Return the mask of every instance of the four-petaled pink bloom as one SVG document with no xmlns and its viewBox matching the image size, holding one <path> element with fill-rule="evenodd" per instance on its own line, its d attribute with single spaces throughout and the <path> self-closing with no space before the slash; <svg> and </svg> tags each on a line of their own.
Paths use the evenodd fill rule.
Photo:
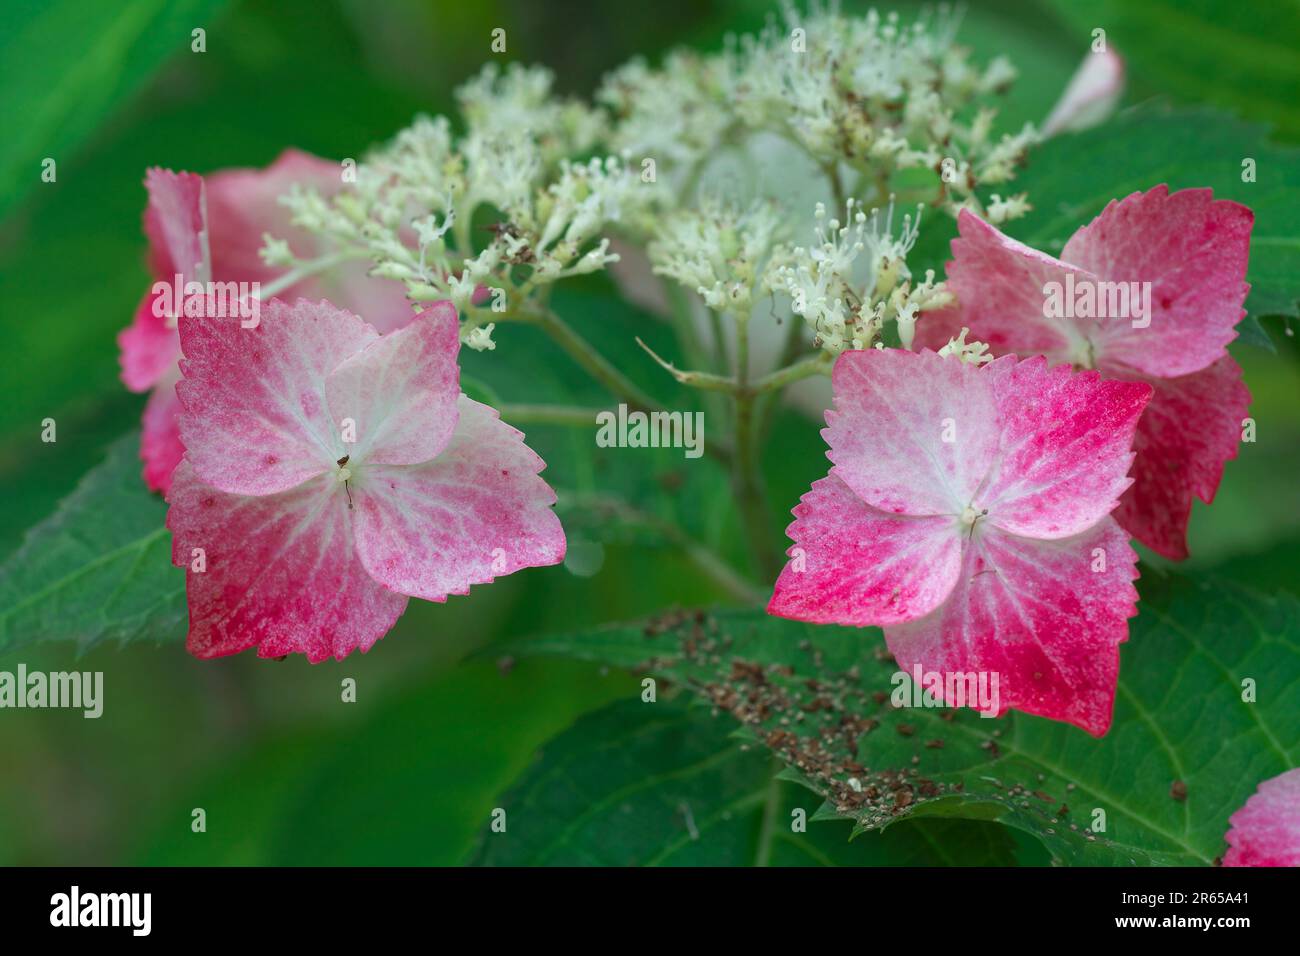
<svg viewBox="0 0 1300 956">
<path fill-rule="evenodd" d="M 1300 866 L 1300 768 L 1295 768 L 1261 783 L 1256 791 L 1237 812 L 1230 817 L 1230 828 L 1226 836 L 1229 848 L 1223 858 L 1224 866 Z"/>
<path fill-rule="evenodd" d="M 999 713 L 1010 707 L 1074 724 L 1097 736 L 1109 728 L 1118 672 L 1118 644 L 1127 638 L 1127 621 L 1135 612 L 1136 556 L 1111 512 L 1127 485 L 1134 429 L 1152 390 L 1145 384 L 1103 380 L 1096 372 L 1074 373 L 1067 365 L 1049 369 L 1046 359 L 1005 357 L 982 367 L 934 354 L 891 349 L 844 352 L 833 369 L 834 410 L 827 413 L 830 471 L 803 496 L 789 528 L 791 559 L 777 581 L 768 612 L 809 622 L 883 626 L 887 644 L 904 671 L 998 675 Z"/>
<path fill-rule="evenodd" d="M 1105 378 L 1148 382 L 1155 390 L 1135 437 L 1134 483 L 1114 516 L 1138 540 L 1167 558 L 1185 559 L 1187 526 L 1193 497 L 1212 502 L 1226 461 L 1235 457 L 1250 399 L 1237 362 L 1227 354 L 1249 287 L 1245 280 L 1253 215 L 1248 208 L 1227 200 L 1213 200 L 1210 189 L 1190 189 L 1172 193 L 1163 185 L 1111 202 L 1095 220 L 1073 233 L 1058 259 L 1013 240 L 967 211 L 961 212 L 946 277 L 959 305 L 927 316 L 917 327 L 916 344 L 938 349 L 967 326 L 972 338 L 987 343 L 994 354 L 1045 355 L 1052 361 L 1099 369 Z M 1047 308 L 1049 282 L 1057 289 L 1095 297 L 1089 313 L 1129 298 L 1128 314 L 1095 318 L 1070 307 L 1066 318 Z M 1149 289 L 1149 314 L 1134 316 L 1132 292 L 1144 296 Z"/>
<path fill-rule="evenodd" d="M 339 165 L 296 150 L 287 150 L 266 170 L 227 169 L 205 177 L 190 173 L 151 168 L 144 179 L 149 197 L 143 224 L 150 243 L 149 264 L 154 280 L 172 285 L 179 274 L 182 283 L 269 283 L 284 271 L 268 267 L 259 256 L 265 232 L 286 240 L 299 258 L 312 258 L 327 252 L 321 240 L 291 225 L 289 211 L 276 200 L 295 183 L 314 188 L 328 196 L 342 187 Z M 144 414 L 141 447 L 144 480 L 152 490 L 167 491 L 172 472 L 184 453 L 177 427 L 179 408 L 174 391 L 180 347 L 174 316 L 166 315 L 151 287 L 138 308 L 133 321 L 118 337 L 123 382 L 134 392 L 152 391 Z M 383 333 L 409 322 L 412 312 L 400 283 L 368 277 L 366 264 L 355 259 L 333 269 L 328 277 L 309 277 L 280 292 L 283 297 L 323 297 L 363 315 Z"/>
<path fill-rule="evenodd" d="M 565 556 L 565 536 L 551 507 L 556 495 L 538 475 L 545 464 L 492 409 L 459 392 L 457 312 L 447 303 L 437 304 L 397 331 L 382 336 L 362 319 L 327 303 L 264 303 L 256 328 L 242 328 L 238 319 L 183 315 L 179 321 L 182 377 L 177 387 L 185 458 L 172 475 L 167 523 L 173 534 L 173 561 L 187 568 L 190 652 L 205 659 L 256 648 L 263 658 L 301 652 L 314 662 L 368 648 L 392 627 L 411 596 L 437 601 L 525 567 L 556 564 Z"/>
</svg>

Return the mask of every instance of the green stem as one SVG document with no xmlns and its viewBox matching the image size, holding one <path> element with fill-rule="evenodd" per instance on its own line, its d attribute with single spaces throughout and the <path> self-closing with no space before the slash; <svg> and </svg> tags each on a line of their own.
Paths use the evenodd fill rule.
<svg viewBox="0 0 1300 956">
<path fill-rule="evenodd" d="M 708 392 L 734 392 L 737 387 L 736 381 L 731 378 L 698 371 L 680 369 L 660 356 L 642 340 L 637 336 L 637 344 L 662 368 L 681 384 Z"/>
<path fill-rule="evenodd" d="M 587 341 L 551 310 L 502 314 L 501 319 L 535 323 L 542 328 L 583 368 L 631 409 L 650 413 L 669 411 L 664 405 L 649 396 L 619 371 Z M 704 452 L 724 464 L 730 463 L 733 452 L 731 444 L 725 440 L 714 439 L 704 443 Z M 590 418 L 579 422 L 573 414 L 558 416 L 548 423 L 566 425 L 595 426 L 594 412 Z M 542 406 L 532 406 L 536 413 Z"/>
<path fill-rule="evenodd" d="M 596 416 L 604 409 L 557 405 L 501 403 L 498 408 L 502 418 L 509 423 L 562 425 L 578 427 L 596 426 Z"/>
<path fill-rule="evenodd" d="M 613 394 L 622 399 L 632 408 L 644 411 L 665 411 L 664 407 L 648 395 L 616 368 L 580 335 L 552 311 L 546 310 L 534 314 L 535 321 L 578 364 Z"/>
<path fill-rule="evenodd" d="M 769 514 L 757 450 L 755 411 L 756 392 L 749 385 L 748 358 L 748 320 L 737 320 L 737 353 L 735 403 L 735 453 L 733 459 L 733 485 L 745 534 L 762 580 L 768 583 L 774 582 L 780 570 L 780 561 L 770 533 Z"/>
<path fill-rule="evenodd" d="M 801 317 L 791 314 L 785 341 L 778 364 L 778 370 L 793 364 L 803 346 L 805 325 Z M 779 390 L 767 390 L 761 398 L 758 412 L 759 422 L 759 442 L 765 442 L 770 433 L 775 410 L 780 398 Z"/>
<path fill-rule="evenodd" d="M 573 498 L 567 503 L 562 495 L 561 505 L 603 511 L 624 521 L 651 529 L 679 548 L 696 567 L 732 597 L 747 605 L 762 605 L 767 595 L 756 588 L 714 551 L 689 535 L 677 525 L 635 508 L 618 498 L 608 494 Z"/>
<path fill-rule="evenodd" d="M 828 373 L 832 364 L 829 353 L 819 352 L 814 355 L 768 374 L 754 383 L 754 390 L 760 392 L 779 390 L 796 381 L 816 375 Z"/>
<path fill-rule="evenodd" d="M 779 558 L 771 540 L 768 509 L 759 471 L 755 444 L 754 393 L 747 389 L 736 394 L 736 447 L 733 462 L 733 485 L 745 534 L 762 579 L 767 582 L 774 582 L 780 570 Z"/>
<path fill-rule="evenodd" d="M 707 357 L 695 321 L 690 294 L 675 282 L 665 280 L 664 285 L 671 308 L 674 326 L 686 360 L 694 368 L 701 369 L 706 367 Z M 703 396 L 704 408 L 709 420 L 720 423 L 724 418 L 726 410 L 726 398 L 713 391 L 706 391 Z"/>
<path fill-rule="evenodd" d="M 351 250 L 346 250 L 325 255 L 303 263 L 269 282 L 259 287 L 259 298 L 263 300 L 269 299 L 284 291 L 303 279 L 316 274 L 350 259 L 363 257 L 364 253 Z"/>
<path fill-rule="evenodd" d="M 838 162 L 833 160 L 822 168 L 828 179 L 835 205 L 836 215 L 844 214 L 846 207 L 847 197 L 845 193 Z"/>
<path fill-rule="evenodd" d="M 705 366 L 706 356 L 692 316 L 690 299 L 685 290 L 675 282 L 664 280 L 663 285 L 670 308 L 674 328 L 686 359 L 692 367 L 701 368 Z"/>
<path fill-rule="evenodd" d="M 754 867 L 766 867 L 770 865 L 772 848 L 775 838 L 775 831 L 780 804 L 782 782 L 778 776 L 783 767 L 779 759 L 772 759 L 771 777 L 765 796 L 756 856 Z"/>
</svg>

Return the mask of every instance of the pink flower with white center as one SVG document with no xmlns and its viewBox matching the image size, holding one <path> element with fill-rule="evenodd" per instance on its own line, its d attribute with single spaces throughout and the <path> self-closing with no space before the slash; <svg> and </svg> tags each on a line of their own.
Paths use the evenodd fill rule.
<svg viewBox="0 0 1300 956">
<path fill-rule="evenodd" d="M 266 170 L 229 169 L 204 177 L 191 173 L 151 168 L 144 179 L 149 196 L 143 224 L 150 243 L 149 262 L 153 279 L 171 284 L 179 274 L 184 282 L 273 282 L 282 272 L 263 264 L 259 254 L 265 232 L 287 240 L 298 258 L 313 258 L 327 252 L 317 238 L 291 225 L 289 211 L 276 200 L 295 183 L 313 187 L 326 196 L 342 188 L 340 165 L 296 150 L 287 150 Z M 177 424 L 180 409 L 175 395 L 180 347 L 175 320 L 156 306 L 152 287 L 137 309 L 133 323 L 118 336 L 123 381 L 133 392 L 153 391 L 144 412 L 141 452 L 144 479 L 151 490 L 167 491 L 172 471 L 183 455 Z M 367 316 L 382 333 L 408 323 L 413 313 L 399 283 L 368 277 L 366 263 L 354 261 L 338 265 L 329 275 L 311 276 L 282 291 L 283 296 L 324 297 Z"/>
<path fill-rule="evenodd" d="M 1070 722 L 1099 737 L 1109 726 L 1118 672 L 1118 644 L 1127 639 L 1127 621 L 1135 612 L 1136 557 L 1125 533 L 1109 514 L 1127 486 L 1134 430 L 1152 389 L 1144 384 L 1103 380 L 1096 372 L 1075 373 L 1065 366 L 1049 369 L 1046 360 L 1005 357 L 982 367 L 934 353 L 889 349 L 844 352 L 833 367 L 834 410 L 827 412 L 830 471 L 801 498 L 788 532 L 794 543 L 767 610 L 775 615 L 817 623 L 883 627 L 888 646 L 903 669 L 952 674 L 998 674 L 998 713 L 1011 708 Z"/>
<path fill-rule="evenodd" d="M 1230 847 L 1223 858 L 1223 866 L 1282 867 L 1300 867 L 1300 768 L 1296 768 L 1261 783 L 1257 790 L 1229 820 L 1230 826 L 1226 839 Z"/>
<path fill-rule="evenodd" d="M 200 658 L 224 656 L 256 646 L 262 658 L 301 652 L 314 662 L 369 648 L 393 626 L 412 596 L 436 602 L 522 568 L 559 563 L 565 554 L 565 537 L 552 508 L 556 495 L 538 475 L 545 464 L 491 408 L 468 399 L 459 389 L 457 313 L 449 304 L 436 304 L 399 330 L 383 336 L 365 321 L 330 304 L 273 300 L 264 305 L 256 328 L 242 328 L 237 318 L 181 317 L 180 435 L 186 450 L 167 495 L 174 563 L 187 567 L 188 650 Z"/>
<path fill-rule="evenodd" d="M 1235 457 L 1250 399 L 1237 362 L 1227 354 L 1249 287 L 1245 280 L 1253 213 L 1235 202 L 1213 199 L 1210 189 L 1189 189 L 1170 194 L 1163 185 L 1109 204 L 1098 217 L 1069 238 L 1059 260 L 1015 241 L 969 212 L 961 212 L 946 280 L 959 306 L 927 315 L 917 326 L 916 345 L 939 348 L 966 326 L 973 338 L 989 344 L 993 354 L 1046 355 L 1051 361 L 1098 369 L 1105 378 L 1149 382 L 1155 393 L 1137 429 L 1133 485 L 1114 516 L 1136 538 L 1166 558 L 1187 558 L 1186 533 L 1193 497 L 1212 502 L 1226 461 Z M 1146 316 L 1078 317 L 1079 308 L 1070 308 L 1071 317 L 1052 317 L 1047 306 L 1049 282 L 1080 297 L 1091 286 L 1097 302 L 1123 302 L 1122 294 L 1148 295 Z"/>
</svg>

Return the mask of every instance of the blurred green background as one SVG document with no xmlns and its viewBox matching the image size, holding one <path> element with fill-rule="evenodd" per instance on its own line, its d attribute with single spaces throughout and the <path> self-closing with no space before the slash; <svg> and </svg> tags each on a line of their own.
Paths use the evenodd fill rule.
<svg viewBox="0 0 1300 956">
<path fill-rule="evenodd" d="M 404 126 L 416 112 L 451 112 L 453 88 L 483 66 L 494 27 L 508 30 L 508 59 L 546 64 L 562 90 L 589 97 L 602 73 L 637 53 L 652 58 L 676 43 L 715 47 L 725 32 L 757 29 L 772 8 L 750 0 L 676 0 L 654 4 L 323 0 L 10 3 L 0 11 L 0 292 L 5 400 L 0 407 L 0 557 L 7 556 L 119 436 L 136 427 L 144 400 L 120 387 L 114 340 L 145 288 L 142 175 L 151 164 L 203 172 L 234 165 L 263 166 L 289 144 L 329 157 L 356 156 Z M 636 691 L 631 677 L 574 664 L 530 660 L 512 668 L 473 652 L 499 638 L 644 615 L 662 608 L 724 599 L 650 529 L 573 523 L 571 566 L 529 571 L 440 606 L 418 602 L 371 654 L 319 665 L 238 658 L 200 664 L 185 653 L 182 635 L 165 645 L 100 646 L 79 659 L 71 646 L 48 645 L 0 654 L 0 668 L 103 670 L 106 714 L 97 722 L 65 711 L 0 711 L 0 863 L 454 863 L 464 859 L 499 795 L 526 768 L 538 747 L 586 711 Z M 1032 2 L 969 3 L 960 36 L 983 59 L 1006 52 L 1023 74 L 1003 105 L 1006 128 L 1045 116 L 1087 48 L 1093 26 L 1103 25 L 1130 65 L 1129 105 L 1157 96 L 1184 103 L 1208 103 L 1275 127 L 1278 141 L 1300 141 L 1294 56 L 1297 15 L 1293 4 L 1169 4 Z M 1261 438 L 1231 464 L 1214 508 L 1197 505 L 1192 528 L 1193 560 L 1268 587 L 1294 580 L 1300 536 L 1295 476 L 1300 469 L 1300 354 L 1289 329 L 1269 321 L 1277 352 L 1235 347 L 1254 397 Z M 619 473 L 592 455 L 590 434 L 529 428 L 557 487 L 586 493 L 613 487 L 660 517 L 674 517 L 742 562 L 727 503 L 725 478 L 703 463 L 685 480 L 680 456 L 647 451 Z M 528 329 L 508 329 L 493 356 L 467 356 L 465 369 L 513 401 L 600 401 L 601 393 Z M 665 383 L 630 344 L 632 334 L 667 335 L 596 279 L 570 289 L 556 306 L 627 362 L 630 375 L 662 395 Z M 793 412 L 782 415 L 767 451 L 776 535 L 786 509 L 825 465 L 815 425 Z M 58 443 L 40 443 L 40 421 L 58 420 Z M 340 680 L 358 682 L 357 703 L 340 703 Z M 57 183 L 40 182 L 40 162 L 57 158 Z M 191 809 L 207 811 L 207 833 L 191 833 Z M 206 29 L 206 53 L 189 51 L 195 27 Z"/>
</svg>

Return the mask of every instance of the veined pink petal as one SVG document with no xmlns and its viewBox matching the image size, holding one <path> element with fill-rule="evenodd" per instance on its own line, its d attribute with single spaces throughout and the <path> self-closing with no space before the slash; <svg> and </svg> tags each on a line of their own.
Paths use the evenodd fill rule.
<svg viewBox="0 0 1300 956">
<path fill-rule="evenodd" d="M 965 324 L 963 310 L 959 302 L 946 307 L 920 313 L 914 332 L 913 350 L 931 349 L 936 352 L 948 344 L 950 340 L 958 336 Z M 976 340 L 977 336 L 971 335 L 969 339 Z"/>
<path fill-rule="evenodd" d="M 241 167 L 220 170 L 206 176 L 209 217 L 212 224 L 212 255 L 214 276 L 222 279 L 267 282 L 279 275 L 282 269 L 267 266 L 260 257 L 264 232 L 286 240 L 296 257 L 311 259 L 317 252 L 318 240 L 311 234 L 293 225 L 289 209 L 278 201 L 296 183 L 306 188 L 315 188 L 325 196 L 333 195 L 342 186 L 340 165 L 294 149 L 287 149 L 264 169 Z M 300 284 L 288 291 L 294 295 L 306 295 Z"/>
<path fill-rule="evenodd" d="M 796 518 L 787 531 L 795 545 L 788 551 L 792 559 L 779 576 L 767 613 L 804 621 L 860 626 L 891 624 L 928 614 L 946 599 L 956 583 L 961 560 L 961 539 L 953 517 L 906 517 L 885 513 L 866 504 L 833 472 L 814 483 L 794 511 Z"/>
<path fill-rule="evenodd" d="M 323 298 L 336 303 L 362 316 L 381 333 L 386 334 L 401 328 L 414 319 L 415 312 L 405 293 L 405 288 L 401 282 L 371 276 L 372 263 L 367 260 L 352 259 L 316 276 L 310 277 L 299 285 L 307 291 L 302 294 L 309 298 Z M 440 302 L 436 305 L 451 307 L 450 302 Z"/>
<path fill-rule="evenodd" d="M 150 241 L 150 259 L 152 272 L 156 278 L 170 282 L 179 273 L 185 281 L 205 282 L 211 279 L 204 180 L 200 175 L 184 172 L 179 173 L 155 167 L 147 170 L 145 183 L 149 196 L 144 222 L 145 231 Z"/>
<path fill-rule="evenodd" d="M 287 150 L 266 170 L 244 169 L 223 170 L 205 179 L 193 173 L 151 169 L 145 178 L 150 197 L 143 225 L 150 240 L 150 266 L 156 280 L 189 282 L 264 283 L 276 280 L 283 270 L 265 265 L 259 256 L 265 232 L 287 240 L 298 257 L 310 260 L 330 253 L 329 243 L 291 225 L 289 210 L 277 201 L 295 183 L 314 188 L 327 197 L 343 187 L 340 165 L 294 150 Z M 414 315 L 401 283 L 370 277 L 368 263 L 349 259 L 280 291 L 281 298 L 325 298 L 363 316 L 382 333 L 399 329 Z M 137 311 L 132 325 L 118 336 L 124 383 L 134 391 L 148 390 L 173 366 L 181 351 L 175 324 L 152 314 L 152 292 Z M 166 397 L 154 404 L 154 421 L 144 423 L 156 433 L 165 426 L 158 408 L 180 409 Z M 147 461 L 159 456 L 158 448 L 143 447 L 141 453 Z M 152 480 L 166 483 L 161 470 L 151 468 Z"/>
<path fill-rule="evenodd" d="M 1236 360 L 1227 355 L 1200 372 L 1176 378 L 1143 378 L 1154 387 L 1154 394 L 1140 420 L 1134 442 L 1133 486 L 1122 496 L 1115 518 L 1137 539 L 1165 557 L 1177 560 L 1188 557 L 1186 535 L 1193 495 L 1208 503 L 1213 501 L 1226 461 L 1235 458 L 1251 398 Z"/>
<path fill-rule="evenodd" d="M 229 495 L 205 484 L 186 460 L 173 472 L 167 523 L 173 534 L 173 563 L 187 567 L 187 597 L 191 621 L 187 645 L 192 654 L 204 659 L 230 655 L 255 646 L 262 658 L 301 652 L 314 662 L 369 648 L 392 627 L 407 605 L 407 598 L 382 587 L 367 574 L 356 555 L 351 521 L 344 490 L 330 473 L 286 491 L 262 496 Z M 195 571 L 196 549 L 202 549 L 203 571 Z"/>
<path fill-rule="evenodd" d="M 998 448 L 998 415 L 990 382 L 974 366 L 928 352 L 912 353 L 894 349 L 842 352 L 832 374 L 836 410 L 827 413 L 828 428 L 824 430 L 835 474 L 868 504 L 888 513 L 915 515 L 959 515 L 991 468 Z"/>
<path fill-rule="evenodd" d="M 885 628 L 886 639 L 901 668 L 910 672 L 919 664 L 927 672 L 998 674 L 999 712 L 1012 708 L 1071 723 L 1098 737 L 1110 726 L 1119 662 L 1118 644 L 1127 639 L 1127 620 L 1136 613 L 1136 555 L 1129 546 L 1127 533 L 1109 516 L 1092 528 L 1072 538 L 1043 541 L 1009 535 L 991 526 L 977 531 L 965 554 L 959 579 L 950 599 L 927 617 Z"/>
<path fill-rule="evenodd" d="M 154 387 L 164 376 L 173 370 L 180 355 L 180 345 L 176 327 L 166 317 L 156 313 L 155 302 L 158 297 L 151 290 L 144 297 L 137 309 L 132 324 L 120 332 L 117 338 L 123 381 L 131 391 L 142 392 Z"/>
<path fill-rule="evenodd" d="M 1252 217 L 1249 209 L 1227 201 L 1213 201 L 1209 190 L 1186 190 L 1170 195 L 1164 185 L 1113 203 L 1066 244 L 1063 256 L 1097 282 L 1151 282 L 1149 328 L 1133 328 L 1133 321 L 1075 319 L 1064 344 L 1045 337 L 1041 309 L 1031 308 L 1037 277 L 1016 282 L 1005 268 L 997 281 L 983 281 L 999 273 L 997 247 L 1012 244 L 993 228 L 964 212 L 961 217 L 963 238 L 953 243 L 956 260 L 948 266 L 961 307 L 925 316 L 917 328 L 917 343 L 938 347 L 965 324 L 972 338 L 990 343 L 995 354 L 1047 355 L 1049 359 L 1094 364 L 1106 378 L 1148 381 L 1156 390 L 1135 436 L 1134 485 L 1125 493 L 1115 517 L 1146 545 L 1171 558 L 1186 557 L 1186 527 L 1193 494 L 1208 502 L 1214 495 L 1225 460 L 1233 455 L 1249 397 L 1233 362 L 1224 355 L 1248 288 L 1244 279 Z M 966 243 L 977 235 L 984 236 L 978 249 Z"/>
<path fill-rule="evenodd" d="M 397 592 L 441 602 L 450 594 L 466 594 L 471 584 L 485 583 L 522 568 L 556 564 L 564 558 L 566 538 L 552 507 L 556 495 L 538 475 L 545 463 L 524 444 L 521 433 L 499 420 L 496 410 L 460 396 L 457 428 L 446 448 L 434 460 L 418 465 L 362 465 L 352 491 L 356 499 L 357 547 L 361 561 L 374 579 Z"/>
<path fill-rule="evenodd" d="M 1250 286 L 1245 281 L 1253 214 L 1249 208 L 1229 200 L 1213 200 L 1211 189 L 1186 189 L 1172 194 L 1161 184 L 1148 191 L 1110 202 L 1097 218 L 1074 233 L 1061 253 L 1063 259 L 1108 281 L 1150 282 L 1150 326 L 1135 328 L 1132 322 L 1107 320 L 1099 324 L 1097 340 L 1100 367 L 1120 363 L 1149 375 L 1177 377 L 1201 370 L 1225 355 L 1225 347 L 1236 335 L 1235 327 L 1244 315 L 1243 303 Z"/>
<path fill-rule="evenodd" d="M 1103 380 L 1097 371 L 1074 373 L 1067 364 L 1051 368 L 1042 356 L 1018 361 L 1006 355 L 983 370 L 992 382 L 1002 423 L 999 465 L 988 486 L 976 496 L 978 503 L 989 510 L 988 522 L 1009 532 L 1036 538 L 1064 538 L 1086 530 L 1114 509 L 1121 494 L 1133 482 L 1126 475 L 1134 457 L 1131 449 L 1137 424 L 1152 391 L 1146 383 Z"/>
<path fill-rule="evenodd" d="M 285 241 L 299 259 L 310 260 L 331 252 L 329 242 L 292 224 L 290 210 L 278 201 L 294 184 L 313 189 L 327 199 L 344 188 L 341 164 L 288 148 L 266 169 L 240 168 L 221 170 L 206 177 L 214 277 L 222 281 L 272 282 L 282 274 L 283 269 L 268 267 L 259 256 L 266 232 Z M 315 300 L 324 298 L 364 318 L 383 334 L 409 323 L 413 313 L 401 282 L 368 276 L 371 263 L 354 259 L 304 279 L 279 294 L 288 302 L 300 297 Z"/>
<path fill-rule="evenodd" d="M 1230 828 L 1226 836 L 1229 847 L 1223 858 L 1223 866 L 1262 866 L 1293 867 L 1300 866 L 1300 768 L 1295 768 L 1261 783 L 1254 794 L 1230 818 Z"/>
<path fill-rule="evenodd" d="M 180 322 L 183 380 L 176 386 L 182 409 L 180 433 L 189 459 L 201 480 L 231 494 L 266 495 L 287 490 L 328 469 L 347 452 L 342 440 L 344 424 L 331 421 L 325 393 L 326 378 L 339 364 L 377 339 L 379 334 L 361 319 L 326 302 L 313 303 L 301 299 L 291 306 L 275 299 L 262 305 L 259 324 L 245 329 L 239 319 L 183 316 Z"/>
<path fill-rule="evenodd" d="M 938 349 L 964 325 L 971 330 L 970 338 L 987 343 L 996 355 L 1011 351 L 1024 355 L 1043 354 L 1055 360 L 1071 360 L 1084 350 L 1083 339 L 1071 319 L 1048 317 L 1046 284 L 1091 283 L 1097 278 L 1084 269 L 1072 266 L 1010 238 L 972 213 L 963 209 L 958 216 L 959 237 L 952 241 L 953 258 L 946 266 L 947 283 L 961 305 L 959 318 L 946 309 L 943 315 L 923 315 L 917 325 L 920 344 Z"/>
<path fill-rule="evenodd" d="M 415 464 L 433 459 L 447 444 L 456 428 L 459 391 L 459 324 L 456 309 L 444 301 L 426 310 L 407 326 L 371 342 L 365 349 L 345 360 L 326 378 L 326 394 L 332 421 L 355 421 L 356 443 L 345 450 L 367 464 Z"/>
<path fill-rule="evenodd" d="M 153 391 L 146 405 L 142 420 L 141 457 L 144 463 L 143 476 L 149 490 L 166 493 L 169 489 L 172 473 L 183 457 L 184 450 L 179 433 L 179 404 L 174 387 L 179 379 L 179 372 L 174 363 Z"/>
</svg>

